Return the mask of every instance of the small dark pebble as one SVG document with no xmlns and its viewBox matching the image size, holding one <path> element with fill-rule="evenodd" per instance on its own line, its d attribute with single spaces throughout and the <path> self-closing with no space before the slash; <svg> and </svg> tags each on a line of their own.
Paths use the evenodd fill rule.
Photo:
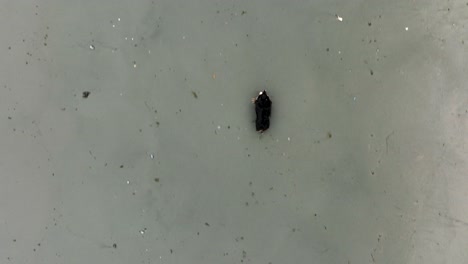
<svg viewBox="0 0 468 264">
<path fill-rule="evenodd" d="M 84 91 L 82 95 L 83 98 L 88 98 L 90 94 L 90 92 L 88 91 Z"/>
<path fill-rule="evenodd" d="M 158 178 L 153 179 L 156 181 L 154 182 L 159 182 L 161 180 Z"/>
<path fill-rule="evenodd" d="M 272 102 L 267 94 L 265 90 L 264 90 L 259 93 L 259 94 L 254 100 L 256 116 L 256 130 L 261 133 L 262 133 L 269 128 L 270 124 L 270 119 L 272 104 Z"/>
<path fill-rule="evenodd" d="M 117 244 L 115 242 L 113 245 L 113 248 L 117 248 Z"/>
<path fill-rule="evenodd" d="M 205 226 L 210 226 L 210 224 L 206 222 L 205 221 Z"/>
</svg>

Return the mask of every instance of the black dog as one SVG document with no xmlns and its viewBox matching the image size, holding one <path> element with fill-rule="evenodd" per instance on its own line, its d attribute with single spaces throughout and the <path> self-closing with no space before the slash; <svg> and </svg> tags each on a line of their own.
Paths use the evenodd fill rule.
<svg viewBox="0 0 468 264">
<path fill-rule="evenodd" d="M 261 133 L 262 133 L 269 128 L 270 124 L 270 118 L 271 112 L 272 102 L 267 94 L 265 90 L 262 90 L 257 97 L 252 99 L 252 101 L 255 105 L 256 119 L 256 130 Z"/>
</svg>

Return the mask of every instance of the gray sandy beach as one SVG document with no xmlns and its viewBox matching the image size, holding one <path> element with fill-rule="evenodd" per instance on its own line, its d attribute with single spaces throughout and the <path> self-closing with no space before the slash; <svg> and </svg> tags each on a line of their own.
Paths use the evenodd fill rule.
<svg viewBox="0 0 468 264">
<path fill-rule="evenodd" d="M 84 264 L 173 263 L 177 264 L 244 263 L 261 264 L 306 263 L 354 264 L 371 263 L 468 263 L 468 3 L 464 1 L 417 0 L 413 1 L 246 0 L 38 1 L 1 0 L 0 17 L 1 42 L 0 49 L 0 263 L 53 263 Z M 272 102 L 271 126 L 263 133 L 256 132 L 254 106 L 250 100 L 265 88 Z"/>
</svg>

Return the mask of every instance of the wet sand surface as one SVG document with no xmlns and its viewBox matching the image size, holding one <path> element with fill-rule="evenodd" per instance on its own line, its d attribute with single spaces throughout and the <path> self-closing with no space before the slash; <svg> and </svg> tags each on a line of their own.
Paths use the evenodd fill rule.
<svg viewBox="0 0 468 264">
<path fill-rule="evenodd" d="M 467 21 L 468 4 L 461 1 L 246 1 L 96 1 L 47 1 L 3 1 L 1 12 L 0 127 L 0 263 L 8 263 L 316 263 L 463 263 L 468 261 L 468 177 L 468 156 Z M 262 134 L 256 132 L 254 105 L 249 101 L 265 88 L 273 103 L 269 129 Z"/>
</svg>

